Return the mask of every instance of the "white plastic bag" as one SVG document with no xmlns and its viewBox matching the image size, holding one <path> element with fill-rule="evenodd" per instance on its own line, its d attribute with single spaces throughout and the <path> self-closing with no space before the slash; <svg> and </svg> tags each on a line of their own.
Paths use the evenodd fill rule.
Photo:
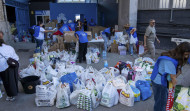
<svg viewBox="0 0 190 111">
<path fill-rule="evenodd" d="M 77 40 L 75 50 L 77 52 L 79 52 L 79 42 Z"/>
<path fill-rule="evenodd" d="M 58 89 L 57 97 L 56 101 L 57 99 L 56 103 L 56 107 L 59 108 L 64 108 L 70 106 L 69 97 L 67 91 L 67 90 L 64 85 L 65 84 L 60 83 Z"/>
<path fill-rule="evenodd" d="M 36 88 L 36 95 L 35 102 L 37 106 L 53 106 L 55 101 L 57 91 L 54 86 L 47 87 L 42 85 L 37 85 Z"/>
<path fill-rule="evenodd" d="M 92 104 L 92 108 L 97 108 L 99 106 L 101 98 L 101 92 L 97 89 L 93 89 L 91 92 Z"/>
<path fill-rule="evenodd" d="M 99 58 L 97 54 L 98 53 L 93 53 L 92 56 L 92 60 L 94 63 L 98 63 L 99 62 Z"/>
<path fill-rule="evenodd" d="M 98 73 L 94 76 L 96 77 L 94 78 L 96 83 L 96 87 L 95 85 L 96 89 L 98 89 L 101 93 L 103 89 L 106 84 L 106 80 L 104 76 L 102 74 Z"/>
<path fill-rule="evenodd" d="M 114 80 L 113 78 L 113 86 L 117 89 L 122 89 L 124 86 L 125 88 L 125 86 L 127 82 L 125 77 L 120 75 L 121 76 L 117 76 Z"/>
<path fill-rule="evenodd" d="M 127 84 L 126 87 L 121 90 L 120 95 L 119 101 L 120 103 L 125 105 L 128 106 L 134 106 L 134 94 L 129 84 Z"/>
<path fill-rule="evenodd" d="M 100 104 L 107 107 L 112 107 L 112 106 L 117 104 L 118 102 L 119 95 L 118 94 L 116 89 L 111 82 L 108 82 L 104 88 L 102 92 L 102 96 L 101 103 Z"/>
<path fill-rule="evenodd" d="M 146 81 L 145 77 L 142 73 L 142 72 L 138 71 L 136 74 L 134 82 L 135 80 L 135 82 L 139 80 Z"/>
<path fill-rule="evenodd" d="M 139 55 L 144 53 L 144 47 L 145 46 L 141 45 L 139 47 Z"/>
<path fill-rule="evenodd" d="M 136 44 L 136 40 L 133 36 L 132 34 L 131 34 L 129 43 L 132 44 Z"/>
<path fill-rule="evenodd" d="M 86 82 L 86 88 L 89 90 L 93 90 L 95 87 L 95 83 L 96 85 L 95 81 L 92 80 L 94 79 L 88 79 Z"/>
<path fill-rule="evenodd" d="M 77 90 L 86 89 L 86 88 L 84 84 L 80 79 L 76 78 L 76 79 L 73 83 L 73 91 Z"/>
<path fill-rule="evenodd" d="M 86 89 L 81 89 L 83 90 L 77 90 L 71 93 L 70 98 L 70 103 L 73 105 L 77 105 L 78 98 L 81 93 L 83 94 L 87 93 L 86 92 Z M 86 94 L 86 95 L 87 95 L 88 94 Z"/>
</svg>

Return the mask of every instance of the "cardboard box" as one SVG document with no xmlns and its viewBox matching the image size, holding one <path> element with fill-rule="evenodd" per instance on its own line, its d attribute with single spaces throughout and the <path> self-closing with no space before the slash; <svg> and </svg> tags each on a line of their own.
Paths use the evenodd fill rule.
<svg viewBox="0 0 190 111">
<path fill-rule="evenodd" d="M 57 40 L 58 44 L 63 44 L 64 42 L 64 41 L 63 37 L 59 36 L 58 35 Z"/>
<path fill-rule="evenodd" d="M 118 44 L 116 44 L 112 43 L 111 46 L 111 53 L 118 53 Z"/>
<path fill-rule="evenodd" d="M 92 35 L 91 31 L 85 31 L 87 34 L 88 41 L 91 41 L 92 39 Z"/>
<path fill-rule="evenodd" d="M 92 33 L 92 37 L 95 38 L 95 34 L 96 32 L 98 36 L 100 36 L 100 32 L 106 29 L 106 27 L 98 26 L 89 26 L 89 31 L 93 32 Z"/>
<path fill-rule="evenodd" d="M 76 42 L 77 40 L 74 34 L 76 33 L 73 31 L 65 31 L 64 34 L 64 38 L 65 42 L 73 42 L 71 41 Z"/>
<path fill-rule="evenodd" d="M 51 23 L 47 23 L 46 22 L 45 27 L 50 27 L 55 28 L 56 27 L 56 23 L 54 22 L 49 22 Z"/>
<path fill-rule="evenodd" d="M 66 50 L 65 49 L 65 45 L 64 44 L 60 44 L 59 47 L 60 51 Z"/>
</svg>

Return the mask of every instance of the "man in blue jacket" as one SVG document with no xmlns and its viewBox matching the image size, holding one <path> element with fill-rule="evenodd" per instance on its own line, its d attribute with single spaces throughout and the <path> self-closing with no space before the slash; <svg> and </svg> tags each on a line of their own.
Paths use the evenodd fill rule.
<svg viewBox="0 0 190 111">
<path fill-rule="evenodd" d="M 115 29 L 112 27 L 108 27 L 110 28 L 106 28 L 102 33 L 102 36 L 104 40 L 104 50 L 107 51 L 107 46 L 108 48 L 107 44 L 108 46 L 108 40 L 110 40 L 112 35 L 114 35 Z"/>
</svg>

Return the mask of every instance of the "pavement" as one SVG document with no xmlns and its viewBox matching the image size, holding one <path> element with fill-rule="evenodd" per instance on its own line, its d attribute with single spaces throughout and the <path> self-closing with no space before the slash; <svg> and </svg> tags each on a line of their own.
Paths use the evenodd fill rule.
<svg viewBox="0 0 190 111">
<path fill-rule="evenodd" d="M 56 108 L 55 106 L 49 107 L 37 107 L 35 103 L 35 94 L 24 94 L 22 86 L 19 81 L 19 93 L 14 102 L 9 102 L 5 100 L 6 98 L 6 94 L 3 95 L 3 98 L 0 99 L 0 111 L 57 111 L 61 110 L 68 111 L 83 111 L 78 109 L 77 110 L 76 106 L 71 106 L 67 108 L 61 109 Z M 136 102 L 135 103 L 133 107 L 129 107 L 121 104 L 120 103 L 117 105 L 110 108 L 105 107 L 100 105 L 95 109 L 92 110 L 97 111 L 122 111 L 126 110 L 131 111 L 153 111 L 154 100 L 153 95 L 148 99 L 144 101 Z M 35 48 L 35 44 L 33 43 L 15 43 L 11 45 L 15 48 L 15 49 L 20 58 L 19 63 L 20 61 L 20 70 L 27 67 L 29 64 L 29 58 L 31 58 Z M 118 61 L 130 61 L 134 62 L 134 60 L 138 57 L 137 55 L 131 56 L 130 55 L 128 52 L 126 56 L 120 56 L 119 54 L 115 53 L 108 53 L 107 59 L 108 61 L 108 65 L 113 67 Z M 178 82 L 179 85 L 188 86 L 190 86 L 190 80 L 189 82 L 190 74 L 189 76 L 190 69 L 190 65 L 185 65 L 183 68 L 183 70 L 182 75 L 181 75 L 177 78 Z M 103 68 L 103 60 L 101 59 L 99 63 L 96 64 L 94 63 L 90 65 L 92 66 L 98 70 L 101 70 L 99 69 Z M 166 50 L 156 49 L 156 57 L 160 57 L 159 56 L 162 52 L 166 51 L 167 48 L 164 49 Z M 78 65 L 80 65 L 84 67 L 84 68 L 87 67 L 86 63 L 82 63 Z M 4 92 L 4 89 L 2 85 L 0 85 L 0 87 Z M 147 57 L 151 56 L 149 55 L 145 56 Z M 172 47 L 168 48 L 171 49 L 171 48 Z"/>
</svg>

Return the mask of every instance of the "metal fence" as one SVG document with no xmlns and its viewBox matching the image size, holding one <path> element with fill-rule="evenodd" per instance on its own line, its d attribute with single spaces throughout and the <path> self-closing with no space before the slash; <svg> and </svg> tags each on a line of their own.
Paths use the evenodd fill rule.
<svg viewBox="0 0 190 111">
<path fill-rule="evenodd" d="M 170 8 L 177 9 L 190 9 L 190 0 L 139 0 L 138 3 L 138 9 L 141 10 L 157 10 L 172 9 Z"/>
</svg>

